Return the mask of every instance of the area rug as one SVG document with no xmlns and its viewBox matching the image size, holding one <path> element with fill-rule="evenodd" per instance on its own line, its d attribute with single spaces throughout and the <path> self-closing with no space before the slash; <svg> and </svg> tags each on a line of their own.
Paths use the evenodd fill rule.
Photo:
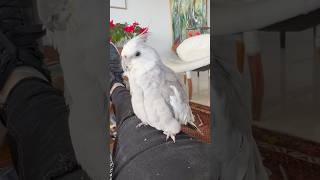
<svg viewBox="0 0 320 180">
<path fill-rule="evenodd" d="M 289 135 L 256 127 L 253 127 L 253 134 L 261 153 L 263 160 L 263 162 L 267 169 L 270 176 L 270 180 L 320 180 L 320 143 L 313 142 Z"/>
<path fill-rule="evenodd" d="M 210 143 L 211 139 L 210 126 L 210 107 L 196 103 L 192 102 L 190 102 L 190 106 L 192 110 L 193 114 L 195 118 L 195 123 L 199 129 L 200 129 L 201 133 L 195 130 L 193 130 L 187 127 L 182 127 L 182 131 L 192 137 L 199 139 L 204 142 L 209 143 Z"/>
</svg>

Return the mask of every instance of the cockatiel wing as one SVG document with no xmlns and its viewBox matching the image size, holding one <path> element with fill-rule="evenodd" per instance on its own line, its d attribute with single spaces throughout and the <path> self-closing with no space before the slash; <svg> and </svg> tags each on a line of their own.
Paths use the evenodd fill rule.
<svg viewBox="0 0 320 180">
<path fill-rule="evenodd" d="M 180 123 L 185 125 L 190 124 L 193 126 L 195 126 L 194 122 L 194 118 L 192 114 L 191 109 L 189 105 L 189 101 L 183 85 L 182 84 L 179 80 L 178 76 L 170 69 L 167 67 L 163 65 L 162 70 L 163 74 L 162 74 L 164 81 L 161 85 L 166 88 L 161 88 L 162 90 L 162 94 L 165 98 L 168 104 L 169 105 L 174 116 Z"/>
</svg>

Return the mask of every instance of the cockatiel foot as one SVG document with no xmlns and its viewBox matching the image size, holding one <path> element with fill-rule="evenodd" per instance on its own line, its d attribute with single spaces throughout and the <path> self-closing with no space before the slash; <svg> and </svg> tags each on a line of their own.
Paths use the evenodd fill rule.
<svg viewBox="0 0 320 180">
<path fill-rule="evenodd" d="M 139 128 L 143 126 L 147 126 L 148 124 L 142 122 L 140 123 L 135 127 L 138 128 Z"/>
<path fill-rule="evenodd" d="M 173 134 L 163 132 L 166 136 L 166 141 L 168 141 L 169 137 L 173 140 L 174 144 L 175 142 L 175 135 Z"/>
</svg>

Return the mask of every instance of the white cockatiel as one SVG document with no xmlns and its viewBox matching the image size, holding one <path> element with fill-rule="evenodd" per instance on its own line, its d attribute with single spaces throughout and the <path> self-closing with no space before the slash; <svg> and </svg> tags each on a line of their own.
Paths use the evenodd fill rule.
<svg viewBox="0 0 320 180">
<path fill-rule="evenodd" d="M 105 99 L 107 86 L 107 24 L 107 1 L 101 0 L 38 0 L 37 2 L 40 19 L 47 29 L 47 40 L 46 44 L 53 45 L 57 48 L 60 56 L 60 61 L 63 71 L 65 83 L 70 101 L 69 100 L 70 110 L 69 120 L 70 134 L 77 159 L 81 166 L 89 175 L 93 180 L 105 180 L 109 175 L 107 168 L 109 168 L 108 161 L 109 156 L 106 145 L 107 139 L 106 126 L 107 128 Z"/>
<path fill-rule="evenodd" d="M 193 114 L 189 105 L 189 101 L 186 92 L 177 75 L 173 71 L 163 64 L 156 50 L 146 44 L 148 33 L 143 33 L 131 39 L 124 47 L 121 54 L 123 67 L 127 76 L 128 76 L 130 87 L 130 92 L 132 96 L 132 103 L 133 109 L 136 115 L 143 122 L 137 126 L 145 125 L 149 125 L 163 132 L 168 140 L 169 136 L 175 143 L 175 135 L 181 131 L 181 124 L 185 125 L 189 124 L 195 127 Z"/>
</svg>

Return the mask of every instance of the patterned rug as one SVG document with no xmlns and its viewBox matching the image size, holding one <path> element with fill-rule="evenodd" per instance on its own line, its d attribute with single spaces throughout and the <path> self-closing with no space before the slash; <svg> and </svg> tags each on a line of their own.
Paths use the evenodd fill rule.
<svg viewBox="0 0 320 180">
<path fill-rule="evenodd" d="M 253 133 L 263 158 L 263 162 L 265 166 L 269 169 L 270 176 L 270 180 L 320 180 L 320 143 L 313 142 L 289 135 L 256 127 L 253 128 Z"/>
<path fill-rule="evenodd" d="M 210 125 L 210 107 L 195 103 L 191 102 L 190 101 L 190 106 L 192 110 L 193 114 L 195 118 L 195 123 L 200 130 L 202 132 L 200 133 L 187 127 L 182 127 L 182 131 L 187 134 L 195 138 L 197 138 L 204 142 L 209 143 L 211 142 Z"/>
</svg>

